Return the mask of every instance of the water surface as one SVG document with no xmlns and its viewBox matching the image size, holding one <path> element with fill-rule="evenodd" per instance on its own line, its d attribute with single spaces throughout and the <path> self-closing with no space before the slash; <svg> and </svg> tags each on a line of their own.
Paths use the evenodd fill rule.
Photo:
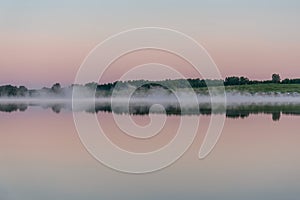
<svg viewBox="0 0 300 200">
<path fill-rule="evenodd" d="M 217 114 L 224 114 L 228 116 L 220 139 L 216 146 L 209 156 L 202 160 L 198 160 L 198 153 L 212 113 L 187 115 L 183 116 L 173 114 L 167 115 L 166 125 L 160 134 L 148 140 L 134 140 L 124 134 L 116 127 L 111 113 L 100 109 L 97 114 L 100 123 L 114 143 L 125 149 L 142 152 L 152 150 L 162 146 L 172 139 L 181 117 L 201 117 L 199 130 L 196 139 L 189 150 L 179 160 L 169 167 L 154 173 L 139 175 L 133 175 L 117 172 L 99 163 L 87 152 L 81 143 L 76 131 L 71 112 L 63 107 L 49 106 L 42 109 L 38 106 L 32 106 L 24 105 L 15 107 L 11 106 L 1 108 L 0 117 L 1 128 L 0 135 L 0 200 L 50 200 L 54 199 L 75 200 L 89 199 L 93 200 L 104 199 L 207 199 L 247 199 L 251 200 L 256 199 L 284 199 L 295 200 L 299 199 L 300 177 L 300 143 L 299 124 L 300 120 L 299 111 L 294 105 L 274 107 L 258 106 L 237 109 Z M 149 121 L 149 116 L 136 114 L 132 116 L 137 124 L 146 125 Z"/>
</svg>

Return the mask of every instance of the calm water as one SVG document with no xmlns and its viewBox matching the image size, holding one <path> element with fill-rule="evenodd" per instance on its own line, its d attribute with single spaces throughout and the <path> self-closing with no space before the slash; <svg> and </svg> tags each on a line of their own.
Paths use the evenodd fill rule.
<svg viewBox="0 0 300 200">
<path fill-rule="evenodd" d="M 25 112 L 0 112 L 0 121 L 1 125 L 0 138 L 0 200 L 45 200 L 62 199 L 66 200 L 99 199 L 200 199 L 231 199 L 263 199 L 298 200 L 300 195 L 300 123 L 300 116 L 290 112 L 286 113 L 283 109 L 271 111 L 271 109 L 253 112 L 226 118 L 225 125 L 220 140 L 210 155 L 203 160 L 198 160 L 198 153 L 210 119 L 210 115 L 195 115 L 182 117 L 201 117 L 199 130 L 196 139 L 189 150 L 179 160 L 169 167 L 153 173 L 140 175 L 133 175 L 117 172 L 99 163 L 87 152 L 78 137 L 71 112 L 63 109 L 57 115 L 58 109 L 41 109 L 37 107 L 28 107 Z M 177 126 L 181 116 L 175 115 L 168 115 L 166 126 L 161 133 L 148 141 L 132 140 L 121 133 L 119 129 L 115 127 L 111 112 L 97 112 L 98 118 L 111 139 L 121 147 L 136 151 L 148 151 L 164 145 L 175 135 L 174 130 Z M 140 125 L 148 124 L 149 120 L 147 115 L 136 115 L 132 118 Z"/>
</svg>

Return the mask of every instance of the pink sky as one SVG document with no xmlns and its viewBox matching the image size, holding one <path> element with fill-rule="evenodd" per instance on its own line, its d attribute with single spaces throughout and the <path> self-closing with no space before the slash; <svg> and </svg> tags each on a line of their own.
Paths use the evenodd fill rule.
<svg viewBox="0 0 300 200">
<path fill-rule="evenodd" d="M 287 3 L 272 1 L 266 4 L 255 1 L 251 3 L 242 2 L 238 3 L 222 2 L 207 3 L 190 0 L 184 4 L 175 2 L 171 9 L 166 3 L 151 3 L 130 1 L 126 4 L 100 3 L 90 2 L 82 5 L 78 2 L 72 3 L 67 1 L 61 4 L 49 1 L 42 3 L 25 3 L 21 5 L 14 2 L 0 4 L 0 17 L 5 20 L 0 21 L 0 84 L 22 84 L 31 87 L 49 86 L 56 82 L 61 82 L 64 86 L 73 83 L 77 71 L 83 60 L 96 45 L 112 35 L 131 28 L 147 26 L 157 26 L 175 29 L 190 35 L 206 48 L 216 63 L 223 77 L 234 75 L 242 75 L 254 79 L 269 79 L 272 73 L 279 73 L 283 78 L 288 77 L 293 78 L 300 77 L 300 39 L 299 16 L 300 4 L 294 1 Z M 117 68 L 108 75 L 106 81 L 115 81 Z M 187 70 L 187 74 L 193 75 L 192 71 Z"/>
</svg>

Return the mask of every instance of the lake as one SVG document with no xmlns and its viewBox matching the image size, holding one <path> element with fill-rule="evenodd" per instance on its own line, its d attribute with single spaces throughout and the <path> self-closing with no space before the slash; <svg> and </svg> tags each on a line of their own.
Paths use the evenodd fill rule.
<svg viewBox="0 0 300 200">
<path fill-rule="evenodd" d="M 212 199 L 221 200 L 245 199 L 249 200 L 258 199 L 280 199 L 295 200 L 299 199 L 300 177 L 300 136 L 299 132 L 300 112 L 299 105 L 290 104 L 282 105 L 252 105 L 229 108 L 225 113 L 213 113 L 208 109 L 188 115 L 180 115 L 174 107 L 166 114 L 166 124 L 160 133 L 147 140 L 129 137 L 116 127 L 110 108 L 106 106 L 98 106 L 97 112 L 76 111 L 88 115 L 96 114 L 99 122 L 109 138 L 120 147 L 135 152 L 147 152 L 162 147 L 175 136 L 178 124 L 181 119 L 201 118 L 195 140 L 183 156 L 170 166 L 155 172 L 137 175 L 119 172 L 100 163 L 90 155 L 80 140 L 74 124 L 72 112 L 63 105 L 59 103 L 44 106 L 15 103 L 0 106 L 0 121 L 1 125 L 0 138 L 0 200 L 45 200 L 60 199 L 69 200 L 128 199 Z M 202 143 L 212 115 L 227 115 L 220 139 L 210 154 L 202 160 L 198 158 L 199 149 Z M 140 109 L 135 109 L 130 113 L 134 121 L 141 126 L 149 124 L 148 107 Z M 121 116 L 125 116 L 129 114 L 120 112 Z"/>
</svg>

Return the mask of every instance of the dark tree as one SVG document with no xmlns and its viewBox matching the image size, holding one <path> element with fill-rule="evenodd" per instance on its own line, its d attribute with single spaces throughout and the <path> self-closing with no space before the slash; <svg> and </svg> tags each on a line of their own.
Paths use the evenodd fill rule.
<svg viewBox="0 0 300 200">
<path fill-rule="evenodd" d="M 281 79 L 279 74 L 273 74 L 272 77 L 272 82 L 275 83 L 280 83 Z"/>
<path fill-rule="evenodd" d="M 22 86 L 20 86 L 17 91 L 17 96 L 22 96 L 23 97 L 27 95 L 28 93 L 28 89 L 26 87 Z"/>
<path fill-rule="evenodd" d="M 291 83 L 290 79 L 287 78 L 281 81 L 283 82 L 280 83 L 285 84 L 290 84 Z"/>
<path fill-rule="evenodd" d="M 224 85 L 239 85 L 240 81 L 240 78 L 238 77 L 232 76 L 234 77 L 227 77 L 225 80 Z"/>
<path fill-rule="evenodd" d="M 17 90 L 19 89 L 15 86 L 9 85 L 4 85 L 6 86 L 1 86 L 0 89 L 0 96 L 16 96 L 17 94 Z"/>
<path fill-rule="evenodd" d="M 59 93 L 61 90 L 61 85 L 58 83 L 57 83 L 53 85 L 51 89 L 54 93 Z"/>
<path fill-rule="evenodd" d="M 245 77 L 241 76 L 243 77 L 240 77 L 240 84 L 242 85 L 249 84 L 249 79 Z"/>
</svg>

